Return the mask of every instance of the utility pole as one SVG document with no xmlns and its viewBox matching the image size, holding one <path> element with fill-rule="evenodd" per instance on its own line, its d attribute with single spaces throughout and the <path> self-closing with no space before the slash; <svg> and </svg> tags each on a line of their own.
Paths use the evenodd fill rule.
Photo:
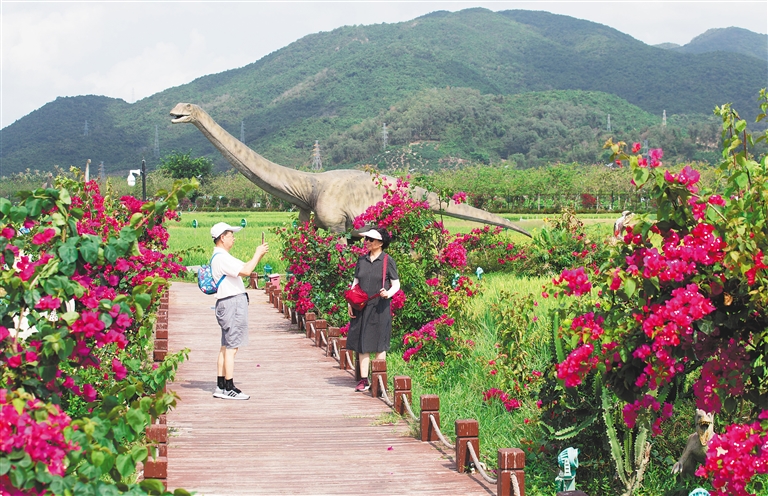
<svg viewBox="0 0 768 496">
<path fill-rule="evenodd" d="M 607 131 L 610 132 L 611 132 L 611 125 L 610 114 L 608 114 L 607 119 Z"/>
<path fill-rule="evenodd" d="M 105 168 L 104 163 L 102 160 L 99 165 L 99 181 L 102 185 L 105 180 Z"/>
<path fill-rule="evenodd" d="M 243 144 L 245 142 L 244 135 L 244 120 L 241 120 L 240 136 L 240 140 Z"/>
<path fill-rule="evenodd" d="M 381 139 L 382 137 L 382 150 L 386 150 L 386 149 L 388 145 L 388 133 L 386 123 L 383 123 L 382 130 Z"/>
<path fill-rule="evenodd" d="M 664 127 L 666 127 L 667 123 L 666 110 L 663 110 L 662 125 Z"/>
<path fill-rule="evenodd" d="M 322 162 L 320 152 L 319 142 L 320 141 L 316 140 L 313 148 L 312 161 L 312 167 L 314 170 L 318 170 L 322 169 Z"/>
<path fill-rule="evenodd" d="M 85 120 L 84 128 L 84 132 L 83 136 L 88 136 L 89 134 L 89 129 L 88 122 L 89 121 Z"/>
<path fill-rule="evenodd" d="M 159 159 L 159 153 L 160 155 L 159 148 L 159 138 L 158 127 L 156 124 L 155 129 L 155 135 L 154 150 L 154 154 L 156 159 Z"/>
</svg>

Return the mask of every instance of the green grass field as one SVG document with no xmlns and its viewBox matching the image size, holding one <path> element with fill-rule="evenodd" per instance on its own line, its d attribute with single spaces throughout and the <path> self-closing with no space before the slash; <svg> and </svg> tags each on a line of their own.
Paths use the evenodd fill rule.
<svg viewBox="0 0 768 496">
<path fill-rule="evenodd" d="M 276 228 L 291 224 L 297 217 L 297 213 L 287 212 L 264 212 L 241 211 L 237 212 L 188 212 L 183 214 L 180 222 L 167 224 L 170 235 L 169 242 L 169 251 L 180 254 L 184 265 L 190 266 L 204 264 L 209 260 L 213 247 L 210 235 L 210 227 L 219 222 L 226 222 L 232 225 L 240 225 L 241 220 L 246 219 L 247 227 L 236 234 L 236 241 L 232 252 L 234 256 L 242 260 L 250 259 L 256 247 L 261 242 L 261 233 L 266 232 L 266 240 L 271 249 L 257 268 L 257 272 L 262 272 L 264 264 L 269 264 L 275 273 L 285 273 L 285 263 L 279 258 L 283 247 L 272 231 Z M 544 225 L 546 219 L 552 219 L 553 215 L 537 215 L 529 214 L 521 215 L 503 214 L 502 216 L 510 220 L 520 227 L 533 233 Z M 452 233 L 466 233 L 484 224 L 444 217 L 445 227 Z M 608 232 L 615 219 L 616 214 L 599 214 L 579 218 L 587 225 L 599 225 Z M 507 235 L 510 241 L 516 244 L 526 244 L 530 239 L 518 233 L 509 231 Z M 197 228 L 193 227 L 193 220 L 197 220 Z"/>
</svg>

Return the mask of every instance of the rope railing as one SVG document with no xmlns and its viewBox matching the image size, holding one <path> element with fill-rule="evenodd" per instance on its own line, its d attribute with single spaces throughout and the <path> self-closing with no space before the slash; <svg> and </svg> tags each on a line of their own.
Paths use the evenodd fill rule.
<svg viewBox="0 0 768 496">
<path fill-rule="evenodd" d="M 340 354 L 337 346 L 337 342 L 335 339 L 332 343 L 333 347 L 333 357 L 337 359 L 338 361 L 340 358 Z"/>
<path fill-rule="evenodd" d="M 404 395 L 403 394 L 402 399 L 405 409 L 411 418 L 412 420 L 417 421 L 420 419 L 414 414 L 407 397 L 408 396 Z"/>
<path fill-rule="evenodd" d="M 441 431 L 434 416 L 435 415 L 430 414 L 429 417 L 432 427 L 437 435 L 439 439 L 444 445 L 450 449 L 455 449 L 456 446 L 448 441 Z"/>
<path fill-rule="evenodd" d="M 313 336 L 315 335 L 316 331 L 315 327 L 314 322 L 310 322 L 311 334 Z"/>
<path fill-rule="evenodd" d="M 521 492 L 519 482 L 516 473 L 512 472 L 510 475 L 512 486 L 514 492 L 514 496 L 521 496 Z"/>
<path fill-rule="evenodd" d="M 381 375 L 378 375 L 378 380 L 383 401 L 386 404 L 390 407 L 394 407 L 394 403 L 390 400 L 386 392 L 386 388 Z"/>
<path fill-rule="evenodd" d="M 328 342 L 326 338 L 325 333 L 321 332 L 320 335 L 324 346 L 328 347 Z"/>
<path fill-rule="evenodd" d="M 467 448 L 475 468 L 479 471 L 480 474 L 488 483 L 496 485 L 498 483 L 498 479 L 490 477 L 484 470 L 485 465 L 479 461 L 477 455 L 474 450 L 472 442 L 467 442 Z"/>
</svg>

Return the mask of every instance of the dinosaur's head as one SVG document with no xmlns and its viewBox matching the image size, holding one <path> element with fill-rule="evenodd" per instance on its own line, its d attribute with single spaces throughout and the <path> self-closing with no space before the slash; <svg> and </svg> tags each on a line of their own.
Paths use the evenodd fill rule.
<svg viewBox="0 0 768 496">
<path fill-rule="evenodd" d="M 171 122 L 175 124 L 178 123 L 187 123 L 194 122 L 197 118 L 197 114 L 201 109 L 196 105 L 188 103 L 179 103 L 169 112 L 172 117 Z"/>
<path fill-rule="evenodd" d="M 714 435 L 713 424 L 713 414 L 697 408 L 695 416 L 696 431 L 699 437 L 701 444 L 705 446 L 707 445 Z"/>
</svg>

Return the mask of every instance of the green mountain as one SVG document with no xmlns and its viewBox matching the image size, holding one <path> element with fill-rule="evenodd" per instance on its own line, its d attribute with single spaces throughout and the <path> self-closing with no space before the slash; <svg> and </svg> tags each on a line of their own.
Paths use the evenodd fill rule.
<svg viewBox="0 0 768 496">
<path fill-rule="evenodd" d="M 719 51 L 737 53 L 757 58 L 763 61 L 768 61 L 768 35 L 756 33 L 742 28 L 735 27 L 710 29 L 696 37 L 687 44 L 682 46 L 670 44 L 674 46 L 656 46 L 662 48 L 668 48 L 681 53 L 698 54 Z M 768 77 L 764 70 L 763 77 Z"/>
<path fill-rule="evenodd" d="M 616 95 L 615 105 L 630 104 L 651 115 L 709 115 L 715 105 L 730 101 L 745 115 L 750 115 L 760 88 L 765 85 L 765 71 L 756 70 L 753 56 L 723 53 L 685 54 L 654 48 L 606 26 L 559 15 L 519 10 L 494 13 L 480 8 L 453 13 L 437 12 L 403 23 L 343 27 L 327 32 L 309 35 L 247 66 L 204 77 L 133 103 L 95 96 L 56 99 L 0 131 L 0 176 L 28 168 L 46 170 L 57 164 L 63 166 L 104 162 L 107 173 L 136 168 L 144 156 L 150 165 L 156 163 L 154 148 L 156 128 L 161 156 L 174 150 L 209 156 L 222 168 L 228 165 L 194 126 L 170 124 L 169 111 L 177 102 L 199 103 L 215 120 L 239 139 L 242 128 L 245 143 L 274 161 L 295 167 L 309 162 L 314 140 L 325 142 L 395 108 L 404 107 L 409 98 L 435 88 L 467 88 L 504 99 L 529 92 L 541 92 L 539 98 L 555 95 L 551 90 L 578 90 Z M 480 159 L 514 155 L 514 146 L 505 151 L 503 145 L 481 145 Z M 324 160 L 326 166 L 350 165 L 361 161 L 357 154 L 353 159 Z M 617 114 L 622 112 L 599 106 L 593 112 Z M 466 142 L 456 148 L 463 153 L 468 149 Z"/>
</svg>

